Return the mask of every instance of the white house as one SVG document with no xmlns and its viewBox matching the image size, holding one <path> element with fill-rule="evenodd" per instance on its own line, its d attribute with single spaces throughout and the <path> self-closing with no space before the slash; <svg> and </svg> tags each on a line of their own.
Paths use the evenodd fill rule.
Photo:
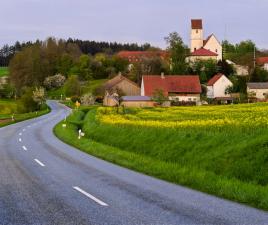
<svg viewBox="0 0 268 225">
<path fill-rule="evenodd" d="M 215 99 L 224 100 L 224 99 L 229 100 L 231 97 L 231 95 L 226 93 L 226 89 L 231 86 L 233 86 L 233 83 L 223 74 L 217 74 L 214 76 L 208 81 L 207 86 L 207 97 L 211 99 Z"/>
<path fill-rule="evenodd" d="M 253 83 L 247 83 L 247 92 L 249 97 L 253 97 L 259 100 L 263 100 L 267 98 L 268 96 L 268 82 L 261 82 L 255 83 L 251 82 Z"/>
<path fill-rule="evenodd" d="M 191 48 L 190 46 L 191 52 L 190 61 L 193 61 L 197 59 L 204 60 L 211 59 L 222 60 L 222 46 L 214 34 L 211 34 L 208 38 L 204 39 L 204 34 L 202 20 L 200 19 L 195 19 L 191 20 L 191 36 L 190 40 L 191 44 Z"/>
</svg>

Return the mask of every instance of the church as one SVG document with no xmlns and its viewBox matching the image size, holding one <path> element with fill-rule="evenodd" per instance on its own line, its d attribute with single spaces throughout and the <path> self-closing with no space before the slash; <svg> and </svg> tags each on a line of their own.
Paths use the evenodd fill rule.
<svg viewBox="0 0 268 225">
<path fill-rule="evenodd" d="M 189 59 L 192 63 L 193 62 L 197 60 L 207 60 L 212 59 L 217 61 L 222 60 L 222 46 L 214 34 L 209 35 L 205 40 L 204 37 L 203 24 L 201 19 L 192 19 L 191 22 L 191 28 L 190 49 L 190 55 Z"/>
</svg>

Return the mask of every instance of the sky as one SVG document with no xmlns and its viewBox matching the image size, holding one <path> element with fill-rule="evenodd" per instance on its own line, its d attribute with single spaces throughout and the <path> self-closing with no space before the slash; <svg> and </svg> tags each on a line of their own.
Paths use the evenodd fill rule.
<svg viewBox="0 0 268 225">
<path fill-rule="evenodd" d="M 32 41 L 37 39 L 44 40 L 50 36 L 67 39 L 68 37 L 86 40 L 128 42 L 133 42 L 141 44 L 148 42 L 157 47 L 165 48 L 166 46 L 164 39 L 170 32 L 178 32 L 186 44 L 189 44 L 190 20 L 195 18 L 199 18 L 203 19 L 203 26 L 206 37 L 213 32 L 219 40 L 226 39 L 233 43 L 249 39 L 253 40 L 259 48 L 264 48 L 268 49 L 268 19 L 267 15 L 268 9 L 268 0 L 0 0 L 0 46 L 7 44 L 12 44 L 16 41 Z"/>
</svg>

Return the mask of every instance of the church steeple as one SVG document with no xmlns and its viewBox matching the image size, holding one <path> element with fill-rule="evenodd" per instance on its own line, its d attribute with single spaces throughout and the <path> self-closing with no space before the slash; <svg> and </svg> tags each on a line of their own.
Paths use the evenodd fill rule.
<svg viewBox="0 0 268 225">
<path fill-rule="evenodd" d="M 203 39 L 204 41 L 203 34 L 203 30 L 202 19 L 192 19 L 191 22 L 191 52 L 193 52 L 203 47 Z"/>
</svg>

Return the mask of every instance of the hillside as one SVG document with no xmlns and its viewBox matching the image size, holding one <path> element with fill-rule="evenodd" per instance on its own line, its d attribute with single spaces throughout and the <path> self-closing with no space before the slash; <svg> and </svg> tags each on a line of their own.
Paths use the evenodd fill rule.
<svg viewBox="0 0 268 225">
<path fill-rule="evenodd" d="M 69 118 L 69 130 L 65 130 L 58 126 L 55 131 L 59 137 L 69 143 L 89 153 L 129 168 L 172 182 L 188 186 L 206 192 L 268 210 L 268 171 L 267 167 L 268 157 L 267 132 L 268 124 L 268 104 L 244 104 L 244 105 L 189 107 L 142 109 L 120 109 L 118 113 L 116 109 L 110 108 L 85 109 L 77 112 Z M 75 141 L 76 132 L 81 126 L 86 135 L 86 139 L 81 142 Z"/>
</svg>

